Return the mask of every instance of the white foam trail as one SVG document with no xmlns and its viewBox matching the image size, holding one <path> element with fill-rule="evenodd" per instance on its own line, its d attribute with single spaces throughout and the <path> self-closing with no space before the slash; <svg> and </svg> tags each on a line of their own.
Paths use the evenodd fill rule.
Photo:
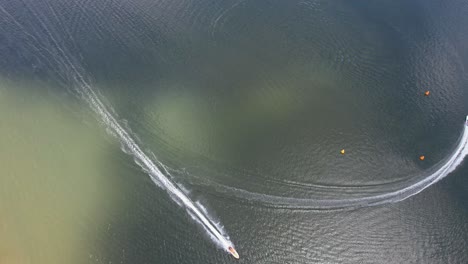
<svg viewBox="0 0 468 264">
<path fill-rule="evenodd" d="M 268 206 L 284 208 L 313 209 L 335 209 L 352 208 L 379 205 L 389 203 L 395 203 L 406 199 L 419 193 L 448 175 L 456 169 L 463 161 L 468 154 L 468 115 L 463 126 L 463 131 L 458 144 L 450 156 L 446 158 L 444 163 L 437 168 L 433 173 L 416 182 L 410 182 L 404 187 L 395 188 L 396 190 L 374 195 L 353 198 L 333 199 L 326 199 L 322 200 L 318 199 L 302 198 L 286 197 L 250 192 L 245 190 L 217 184 L 214 188 L 241 199 L 258 202 Z"/>
<path fill-rule="evenodd" d="M 24 33 L 27 39 L 31 41 L 33 47 L 40 51 L 46 52 L 46 54 L 39 52 L 52 66 L 56 66 L 65 75 L 61 77 L 71 82 L 64 82 L 74 85 L 75 91 L 85 100 L 106 126 L 108 133 L 118 138 L 122 145 L 124 152 L 132 156 L 137 164 L 148 174 L 153 182 L 158 186 L 167 191 L 170 195 L 179 205 L 183 205 L 196 222 L 200 223 L 214 240 L 218 244 L 226 250 L 230 247 L 234 247 L 228 236 L 224 234 L 216 225 L 182 190 L 179 186 L 171 181 L 159 168 L 155 163 L 161 164 L 157 160 L 153 161 L 149 157 L 139 146 L 135 140 L 124 127 L 125 123 L 119 123 L 112 113 L 112 108 L 106 107 L 99 97 L 86 80 L 83 73 L 84 72 L 79 63 L 68 51 L 66 47 L 59 41 L 59 37 L 55 36 L 53 31 L 46 24 L 48 18 L 33 10 L 26 5 L 24 7 L 28 10 L 36 17 L 38 27 L 42 29 L 48 37 L 45 42 L 39 41 L 43 35 L 39 36 L 35 35 L 35 32 L 30 32 L 13 16 L 0 4 L 0 10 L 5 16 L 19 28 L 20 32 Z M 52 15 L 58 23 L 60 20 L 56 15 L 52 6 L 48 5 L 48 9 L 52 12 Z M 73 39 L 67 28 L 63 28 L 63 32 L 71 39 Z"/>
<path fill-rule="evenodd" d="M 125 130 L 115 118 L 107 109 L 93 90 L 81 77 L 79 77 L 81 85 L 78 89 L 81 95 L 89 104 L 95 113 L 99 115 L 106 126 L 119 140 L 128 153 L 134 157 L 135 161 L 144 171 L 148 173 L 151 179 L 155 184 L 168 192 L 173 199 L 179 204 L 183 205 L 196 222 L 200 223 L 219 246 L 226 250 L 230 247 L 234 247 L 228 236 L 222 234 L 225 233 L 218 228 L 216 224 L 209 218 L 205 211 L 200 208 L 184 193 L 180 187 L 169 179 L 139 146 L 129 133 Z"/>
</svg>

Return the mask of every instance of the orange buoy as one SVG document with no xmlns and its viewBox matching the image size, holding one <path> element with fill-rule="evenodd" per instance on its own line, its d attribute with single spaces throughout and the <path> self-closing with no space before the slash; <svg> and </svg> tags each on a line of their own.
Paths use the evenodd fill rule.
<svg viewBox="0 0 468 264">
<path fill-rule="evenodd" d="M 426 91 L 424 94 L 425 96 L 429 96 L 430 95 L 430 91 Z"/>
<path fill-rule="evenodd" d="M 345 154 L 345 149 L 343 149 L 339 152 L 343 155 Z"/>
<path fill-rule="evenodd" d="M 425 159 L 425 156 L 423 155 L 418 158 L 422 161 Z"/>
</svg>

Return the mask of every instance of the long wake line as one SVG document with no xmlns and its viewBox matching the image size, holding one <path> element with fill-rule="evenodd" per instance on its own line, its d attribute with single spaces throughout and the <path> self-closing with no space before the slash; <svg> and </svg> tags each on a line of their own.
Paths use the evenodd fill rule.
<svg viewBox="0 0 468 264">
<path fill-rule="evenodd" d="M 89 84 L 81 80 L 82 85 L 80 91 L 79 91 L 84 99 L 88 102 L 93 111 L 100 116 L 102 120 L 109 129 L 116 134 L 121 143 L 128 149 L 130 154 L 134 157 L 136 163 L 146 171 L 147 171 L 151 179 L 154 183 L 168 192 L 172 198 L 182 203 L 192 217 L 205 228 L 214 239 L 218 243 L 226 250 L 231 253 L 234 247 L 228 236 L 224 235 L 218 228 L 214 222 L 210 219 L 204 213 L 178 186 L 165 176 L 163 172 L 159 168 L 144 152 L 130 135 L 120 124 L 101 101 Z"/>
<path fill-rule="evenodd" d="M 49 37 L 48 41 L 40 41 L 40 37 L 29 31 L 13 16 L 0 4 L 0 12 L 4 14 L 4 17 L 18 27 L 19 31 L 24 33 L 27 40 L 29 40 L 28 47 L 33 48 L 38 51 L 38 56 L 45 60 L 44 62 L 61 70 L 64 75 L 64 79 L 72 82 L 62 82 L 62 84 L 68 84 L 74 86 L 76 92 L 88 103 L 91 108 L 100 118 L 105 125 L 118 139 L 128 154 L 132 156 L 137 164 L 147 173 L 155 184 L 167 191 L 173 200 L 184 207 L 192 218 L 198 223 L 201 224 L 215 242 L 235 257 L 238 258 L 238 254 L 228 236 L 215 223 L 204 210 L 203 206 L 198 203 L 194 203 L 182 190 L 179 186 L 168 178 L 148 155 L 144 152 L 128 132 L 122 126 L 101 100 L 84 76 L 82 67 L 73 56 L 69 56 L 70 53 L 59 39 L 55 38 L 53 33 L 47 25 L 46 21 L 37 13 L 26 7 L 37 20 L 37 24 L 45 33 L 45 35 Z M 60 22 L 51 6 L 48 6 L 57 22 Z M 66 28 L 63 28 L 64 32 L 69 38 L 73 40 L 73 38 Z"/>
<path fill-rule="evenodd" d="M 438 167 L 435 171 L 418 181 L 385 193 L 368 196 L 352 198 L 332 199 L 321 199 L 299 198 L 279 196 L 252 192 L 245 190 L 219 184 L 213 184 L 216 190 L 240 199 L 259 203 L 268 206 L 282 208 L 322 210 L 365 207 L 399 202 L 404 200 L 421 192 L 445 177 L 455 170 L 463 161 L 468 154 L 468 117 L 467 115 L 458 144 L 453 151 L 451 155 L 446 158 L 445 162 Z"/>
</svg>

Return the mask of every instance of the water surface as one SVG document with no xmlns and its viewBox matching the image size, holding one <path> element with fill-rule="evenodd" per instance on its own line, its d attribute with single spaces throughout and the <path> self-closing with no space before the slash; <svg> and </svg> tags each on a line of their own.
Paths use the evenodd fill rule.
<svg viewBox="0 0 468 264">
<path fill-rule="evenodd" d="M 237 193 L 316 200 L 341 200 L 385 193 L 422 180 L 444 162 L 458 143 L 468 106 L 466 65 L 468 61 L 467 6 L 463 1 L 230 1 L 26 1 L 0 1 L 0 210 L 0 263 L 227 263 L 234 260 L 215 245 L 202 229 L 122 151 L 119 144 L 75 90 L 77 73 L 81 74 L 142 146 L 169 167 L 173 179 L 187 189 L 191 198 L 204 204 L 213 218 L 219 220 L 232 239 L 245 263 L 459 263 L 467 262 L 468 230 L 466 164 L 442 181 L 416 196 L 399 203 L 369 208 L 319 211 L 275 206 Z M 422 96 L 425 90 L 431 90 L 431 97 Z M 343 147 L 348 154 L 338 154 Z M 427 156 L 423 163 L 417 158 Z"/>
</svg>

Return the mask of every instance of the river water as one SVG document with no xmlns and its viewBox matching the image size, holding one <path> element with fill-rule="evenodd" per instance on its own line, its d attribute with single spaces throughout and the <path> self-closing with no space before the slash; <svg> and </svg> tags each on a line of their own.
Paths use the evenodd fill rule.
<svg viewBox="0 0 468 264">
<path fill-rule="evenodd" d="M 239 253 L 241 263 L 468 263 L 468 166 L 460 153 L 466 142 L 464 122 L 468 109 L 468 17 L 468 4 L 463 1 L 386 1 L 247 1 L 66 0 L 62 1 L 36 0 L 0 1 L 0 263 L 230 263 L 235 261 L 185 202 L 156 178 L 153 168 L 137 156 L 143 153 L 168 180 L 174 184 Z M 120 133 L 92 101 L 97 100 L 125 133 Z M 125 135 L 132 139 L 142 152 L 134 150 Z"/>
</svg>

